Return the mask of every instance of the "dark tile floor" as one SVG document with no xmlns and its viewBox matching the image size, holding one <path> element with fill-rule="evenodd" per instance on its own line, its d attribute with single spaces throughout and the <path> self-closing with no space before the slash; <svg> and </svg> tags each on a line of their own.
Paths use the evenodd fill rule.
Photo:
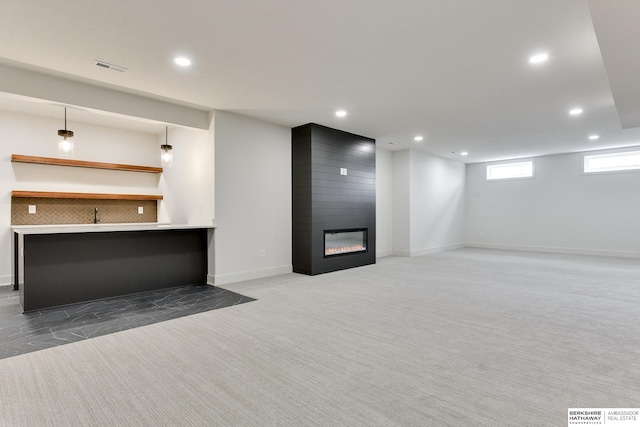
<svg viewBox="0 0 640 427">
<path fill-rule="evenodd" d="M 22 314 L 19 305 L 19 293 L 8 286 L 0 287 L 0 359 L 129 329 L 194 314 L 254 301 L 254 299 L 220 288 L 206 285 L 199 286 L 184 286 L 165 290 L 149 292 L 50 309 Z"/>
</svg>

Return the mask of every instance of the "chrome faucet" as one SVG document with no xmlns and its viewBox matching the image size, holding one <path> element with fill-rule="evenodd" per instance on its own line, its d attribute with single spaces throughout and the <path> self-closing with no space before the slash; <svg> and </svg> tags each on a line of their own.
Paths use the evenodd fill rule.
<svg viewBox="0 0 640 427">
<path fill-rule="evenodd" d="M 94 224 L 98 224 L 100 221 L 97 217 L 98 210 L 97 206 L 95 209 L 94 207 Z"/>
</svg>

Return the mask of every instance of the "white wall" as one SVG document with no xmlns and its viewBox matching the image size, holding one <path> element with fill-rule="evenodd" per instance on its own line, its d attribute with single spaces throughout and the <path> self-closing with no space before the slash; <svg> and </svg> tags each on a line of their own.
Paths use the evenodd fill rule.
<svg viewBox="0 0 640 427">
<path fill-rule="evenodd" d="M 640 172 L 582 175 L 580 153 L 540 157 L 535 159 L 535 179 L 486 182 L 486 164 L 471 164 L 467 166 L 467 246 L 617 256 L 640 257 Z"/>
<path fill-rule="evenodd" d="M 185 128 L 170 128 L 168 134 L 168 142 L 173 148 L 173 166 L 164 168 L 159 187 L 165 199 L 160 203 L 159 216 L 159 222 L 186 223 L 201 225 L 211 225 L 214 218 L 214 131 L 213 124 L 208 131 Z M 165 142 L 165 134 L 158 135 L 154 148 L 159 156 L 159 146 Z"/>
<path fill-rule="evenodd" d="M 393 160 L 392 153 L 386 150 L 376 149 L 376 257 L 382 257 L 392 255 L 392 232 L 393 224 L 392 220 L 393 216 L 392 210 L 393 190 Z"/>
<path fill-rule="evenodd" d="M 213 216 L 213 138 L 211 132 L 175 128 L 170 130 L 170 141 L 174 146 L 175 154 L 174 167 L 166 170 L 162 175 L 156 174 L 29 164 L 11 162 L 11 154 L 18 154 L 49 157 L 57 157 L 57 130 L 62 127 L 63 121 L 24 114 L 0 111 L 0 128 L 4 131 L 0 148 L 0 262 L 0 285 L 11 284 L 11 191 L 16 190 L 134 194 L 163 194 L 167 198 L 160 204 L 159 215 L 162 221 L 178 223 L 203 216 L 210 221 Z M 67 127 L 75 132 L 75 159 L 154 166 L 160 166 L 160 142 L 164 140 L 164 134 L 160 135 L 93 125 L 69 121 Z"/>
<path fill-rule="evenodd" d="M 438 157 L 421 151 L 411 150 L 393 152 L 393 254 L 404 256 L 416 256 L 461 247 L 465 245 L 465 167 L 462 163 Z"/>
<path fill-rule="evenodd" d="M 420 151 L 411 151 L 411 255 L 420 255 L 464 246 L 465 240 L 465 164 L 442 158 Z"/>
<path fill-rule="evenodd" d="M 392 152 L 392 166 L 393 170 L 392 185 L 393 194 L 392 199 L 392 251 L 394 255 L 407 256 L 411 255 L 411 241 L 410 237 L 411 225 L 411 177 L 410 150 Z"/>
<path fill-rule="evenodd" d="M 216 215 L 215 250 L 216 254 L 215 283 L 222 284 L 292 272 L 291 137 L 291 129 L 227 112 L 216 111 L 214 115 L 215 127 L 215 197 Z M 261 249 L 266 250 L 266 257 L 261 257 Z"/>
</svg>

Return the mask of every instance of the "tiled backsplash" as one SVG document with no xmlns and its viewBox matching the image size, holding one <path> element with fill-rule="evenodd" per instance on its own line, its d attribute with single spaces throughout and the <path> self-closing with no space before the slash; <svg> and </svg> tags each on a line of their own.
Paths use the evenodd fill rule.
<svg viewBox="0 0 640 427">
<path fill-rule="evenodd" d="M 61 224 L 90 224 L 94 222 L 95 207 L 98 209 L 97 217 L 100 223 L 136 223 L 157 222 L 157 201 L 153 200 L 148 201 L 126 200 L 110 200 L 106 199 L 98 200 L 38 198 L 13 197 L 11 206 L 12 212 L 11 221 L 12 225 L 38 225 Z M 29 205 L 34 205 L 37 213 L 29 214 Z M 138 213 L 138 207 L 143 207 L 143 214 Z"/>
</svg>

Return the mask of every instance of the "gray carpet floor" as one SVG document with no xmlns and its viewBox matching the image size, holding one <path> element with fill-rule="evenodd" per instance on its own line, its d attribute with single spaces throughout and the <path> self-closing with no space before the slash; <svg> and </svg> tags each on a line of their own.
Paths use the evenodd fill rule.
<svg viewBox="0 0 640 427">
<path fill-rule="evenodd" d="M 421 257 L 380 259 L 376 265 L 311 277 L 292 274 L 228 285 L 229 289 L 259 301 L 181 318 L 19 356 L 0 360 L 0 426 L 497 426 L 566 426 L 568 407 L 640 407 L 640 260 L 472 249 L 468 248 Z"/>
</svg>

